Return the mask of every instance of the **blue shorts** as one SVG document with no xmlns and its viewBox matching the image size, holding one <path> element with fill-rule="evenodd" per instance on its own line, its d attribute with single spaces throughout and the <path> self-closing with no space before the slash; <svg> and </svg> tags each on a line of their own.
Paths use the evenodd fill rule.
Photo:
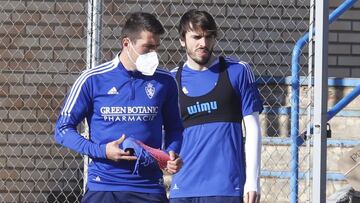
<svg viewBox="0 0 360 203">
<path fill-rule="evenodd" d="M 243 197 L 241 196 L 207 196 L 203 197 L 194 197 L 176 198 L 172 198 L 170 199 L 170 203 L 226 203 L 243 203 Z"/>
<path fill-rule="evenodd" d="M 107 203 L 167 203 L 169 202 L 165 194 L 140 193 L 139 192 L 117 191 L 110 192 L 104 191 L 87 191 L 81 201 L 81 203 L 98 203 L 102 202 Z"/>
</svg>

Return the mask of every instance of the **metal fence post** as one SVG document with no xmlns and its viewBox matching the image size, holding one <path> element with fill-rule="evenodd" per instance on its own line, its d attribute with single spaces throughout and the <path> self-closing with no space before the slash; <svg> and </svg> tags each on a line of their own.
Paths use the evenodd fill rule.
<svg viewBox="0 0 360 203">
<path fill-rule="evenodd" d="M 314 90 L 314 135 L 313 140 L 314 144 L 313 153 L 313 183 L 312 202 L 317 202 L 321 203 L 326 201 L 326 152 L 327 148 L 326 141 L 327 104 L 328 84 L 327 86 L 328 50 L 328 9 L 328 1 L 324 0 L 325 1 L 316 1 L 315 8 L 315 72 L 314 83 L 315 81 Z"/>
<path fill-rule="evenodd" d="M 100 54 L 101 34 L 102 20 L 101 22 L 102 12 L 102 0 L 88 0 L 87 26 L 87 56 L 86 54 L 87 69 L 93 68 L 100 63 Z M 88 165 L 91 160 L 87 155 L 84 155 L 84 162 L 83 185 L 83 193 L 85 194 L 86 190 L 88 170 Z M 83 134 L 86 139 L 90 138 L 87 121 L 85 119 L 84 126 L 84 132 Z"/>
</svg>

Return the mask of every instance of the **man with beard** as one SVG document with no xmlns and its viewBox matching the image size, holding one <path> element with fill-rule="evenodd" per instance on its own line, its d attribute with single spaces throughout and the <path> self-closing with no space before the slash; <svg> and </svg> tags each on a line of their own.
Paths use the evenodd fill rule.
<svg viewBox="0 0 360 203">
<path fill-rule="evenodd" d="M 179 23 L 180 44 L 186 49 L 187 61 L 172 72 L 178 83 L 180 106 L 183 122 L 185 129 L 183 135 L 183 143 L 180 155 L 184 161 L 183 167 L 178 174 L 174 175 L 170 191 L 170 201 L 174 203 L 183 203 L 187 202 L 206 203 L 259 202 L 260 196 L 260 174 L 261 134 L 259 124 L 259 114 L 263 109 L 253 73 L 248 63 L 239 60 L 213 55 L 213 49 L 216 43 L 217 29 L 216 23 L 210 14 L 204 11 L 190 10 L 183 15 Z M 241 121 L 244 121 L 246 129 L 246 142 L 244 147 Z"/>
</svg>

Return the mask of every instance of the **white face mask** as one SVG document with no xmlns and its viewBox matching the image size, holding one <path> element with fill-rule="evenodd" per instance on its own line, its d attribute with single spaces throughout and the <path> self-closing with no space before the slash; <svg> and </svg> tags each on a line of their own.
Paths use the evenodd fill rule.
<svg viewBox="0 0 360 203">
<path fill-rule="evenodd" d="M 159 64 L 159 60 L 156 52 L 154 51 L 143 54 L 139 54 L 134 48 L 130 41 L 130 45 L 135 52 L 139 55 L 135 62 L 128 52 L 128 56 L 131 61 L 136 65 L 136 69 L 144 75 L 151 76 L 155 73 L 156 69 Z"/>
</svg>

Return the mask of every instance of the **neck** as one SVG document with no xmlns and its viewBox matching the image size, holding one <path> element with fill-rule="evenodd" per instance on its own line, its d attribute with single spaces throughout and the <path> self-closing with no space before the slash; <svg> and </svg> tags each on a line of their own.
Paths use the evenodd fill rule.
<svg viewBox="0 0 360 203">
<path fill-rule="evenodd" d="M 207 70 L 212 63 L 216 60 L 216 57 L 212 55 L 211 56 L 209 60 L 206 64 L 200 64 L 191 59 L 188 55 L 187 58 L 187 62 L 186 62 L 191 69 L 199 71 L 203 71 Z"/>
<path fill-rule="evenodd" d="M 118 56 L 120 61 L 124 67 L 127 71 L 134 71 L 136 70 L 136 66 L 129 58 L 126 52 L 126 50 L 122 50 L 119 56 Z"/>
</svg>

